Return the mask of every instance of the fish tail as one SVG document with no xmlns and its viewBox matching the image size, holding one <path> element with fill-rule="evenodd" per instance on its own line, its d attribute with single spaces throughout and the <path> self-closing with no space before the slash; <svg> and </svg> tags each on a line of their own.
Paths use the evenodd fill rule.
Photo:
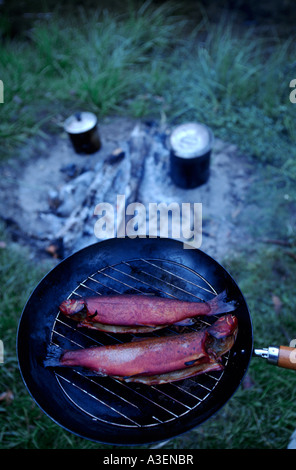
<svg viewBox="0 0 296 470">
<path fill-rule="evenodd" d="M 225 313 L 230 312 L 236 309 L 237 305 L 235 301 L 228 301 L 227 298 L 227 294 L 226 290 L 225 290 L 208 302 L 209 307 L 210 305 L 210 310 L 207 315 L 212 315 L 220 313 Z"/>
<path fill-rule="evenodd" d="M 48 347 L 46 357 L 43 363 L 45 367 L 51 367 L 60 366 L 60 358 L 63 352 L 62 348 L 54 344 L 50 344 Z"/>
<path fill-rule="evenodd" d="M 58 367 L 67 366 L 67 364 L 63 364 L 61 361 L 62 356 L 65 351 L 60 347 L 54 344 L 51 344 L 48 346 L 46 358 L 43 362 L 44 367 Z M 85 368 L 85 367 L 74 364 L 73 365 L 74 370 L 78 371 L 82 373 L 87 376 L 106 376 L 107 374 L 102 373 Z"/>
</svg>

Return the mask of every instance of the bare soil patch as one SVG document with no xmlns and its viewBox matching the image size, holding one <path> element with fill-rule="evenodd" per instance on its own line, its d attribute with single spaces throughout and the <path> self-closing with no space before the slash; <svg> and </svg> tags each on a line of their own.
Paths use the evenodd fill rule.
<svg viewBox="0 0 296 470">
<path fill-rule="evenodd" d="M 219 260 L 239 249 L 239 244 L 248 237 L 248 230 L 238 222 L 239 215 L 246 203 L 247 191 L 253 179 L 253 171 L 245 156 L 241 154 L 235 145 L 216 139 L 211 158 L 210 177 L 207 183 L 194 189 L 186 190 L 176 187 L 170 177 L 170 162 L 166 139 L 170 129 L 155 122 L 142 122 L 117 117 L 106 119 L 98 125 L 103 148 L 91 155 L 80 155 L 75 152 L 67 135 L 63 132 L 54 137 L 28 143 L 17 158 L 3 164 L 1 169 L 2 177 L 0 184 L 0 217 L 5 221 L 15 240 L 30 246 L 37 255 L 48 253 L 48 246 L 51 255 L 61 258 L 87 245 L 98 241 L 94 233 L 94 226 L 97 218 L 94 214 L 95 205 L 107 201 L 116 209 L 117 195 L 125 195 L 126 205 L 135 202 L 141 203 L 148 207 L 149 203 L 202 203 L 202 240 L 201 249 Z M 51 249 L 58 239 L 60 246 L 56 249 Z"/>
</svg>

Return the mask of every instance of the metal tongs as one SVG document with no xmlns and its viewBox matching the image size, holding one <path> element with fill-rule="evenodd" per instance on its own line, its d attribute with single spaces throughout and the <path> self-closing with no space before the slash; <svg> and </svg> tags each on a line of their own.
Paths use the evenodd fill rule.
<svg viewBox="0 0 296 470">
<path fill-rule="evenodd" d="M 281 346 L 277 347 L 271 346 L 267 348 L 258 349 L 254 349 L 253 355 L 264 358 L 271 364 L 276 365 L 280 367 L 289 369 L 296 370 L 296 347 L 286 346 Z"/>
</svg>

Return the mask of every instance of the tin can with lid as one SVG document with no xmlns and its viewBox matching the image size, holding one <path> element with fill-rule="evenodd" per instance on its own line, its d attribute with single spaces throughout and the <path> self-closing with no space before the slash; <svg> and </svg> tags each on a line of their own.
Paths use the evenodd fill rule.
<svg viewBox="0 0 296 470">
<path fill-rule="evenodd" d="M 68 134 L 74 148 L 77 153 L 88 154 L 93 153 L 97 151 L 101 148 L 101 143 L 98 131 L 97 121 L 97 117 L 93 113 L 89 112 L 78 112 L 67 118 L 64 124 L 64 129 Z"/>
<path fill-rule="evenodd" d="M 193 188 L 201 185 L 208 181 L 210 170 L 210 159 L 214 138 L 211 130 L 205 124 L 190 122 L 178 126 L 174 128 L 169 137 L 170 157 L 170 169 L 172 179 L 177 186 L 187 189 Z"/>
</svg>

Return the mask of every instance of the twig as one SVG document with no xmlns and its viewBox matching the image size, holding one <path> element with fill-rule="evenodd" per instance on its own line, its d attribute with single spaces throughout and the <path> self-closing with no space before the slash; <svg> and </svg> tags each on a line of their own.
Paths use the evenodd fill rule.
<svg viewBox="0 0 296 470">
<path fill-rule="evenodd" d="M 288 251 L 285 253 L 296 261 L 296 254 L 292 252 Z"/>
<path fill-rule="evenodd" d="M 288 247 L 292 247 L 293 245 L 292 243 L 284 240 L 274 239 L 262 239 L 261 241 L 265 243 L 273 244 L 277 244 L 278 245 Z"/>
</svg>

